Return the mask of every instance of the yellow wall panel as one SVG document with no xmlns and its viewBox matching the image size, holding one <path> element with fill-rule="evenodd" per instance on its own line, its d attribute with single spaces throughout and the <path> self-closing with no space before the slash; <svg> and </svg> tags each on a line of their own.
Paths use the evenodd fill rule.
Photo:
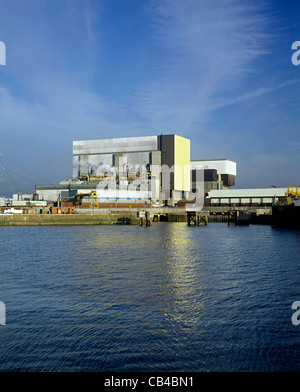
<svg viewBox="0 0 300 392">
<path fill-rule="evenodd" d="M 177 190 L 190 191 L 190 140 L 174 134 L 174 163 L 175 167 L 174 176 L 174 189 Z"/>
</svg>

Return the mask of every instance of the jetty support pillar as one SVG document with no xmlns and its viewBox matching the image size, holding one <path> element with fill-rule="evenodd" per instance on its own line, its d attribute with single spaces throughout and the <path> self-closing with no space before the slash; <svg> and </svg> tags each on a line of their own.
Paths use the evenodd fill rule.
<svg viewBox="0 0 300 392">
<path fill-rule="evenodd" d="M 192 224 L 196 226 L 199 226 L 202 222 L 206 227 L 208 224 L 208 217 L 209 213 L 208 211 L 196 210 L 188 210 L 186 211 L 187 225 L 189 226 Z"/>
</svg>

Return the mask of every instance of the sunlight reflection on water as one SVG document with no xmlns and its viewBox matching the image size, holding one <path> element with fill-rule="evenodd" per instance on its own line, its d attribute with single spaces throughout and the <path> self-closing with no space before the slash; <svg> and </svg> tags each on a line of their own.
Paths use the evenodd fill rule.
<svg viewBox="0 0 300 392">
<path fill-rule="evenodd" d="M 123 226 L 23 227 L 1 227 L 0 299 L 7 306 L 7 325 L 0 332 L 0 341 L 3 355 L 0 365 L 0 370 L 134 371 L 157 370 L 161 371 L 294 370 L 300 367 L 299 360 L 291 357 L 300 342 L 297 331 L 290 321 L 291 315 L 290 306 L 296 299 L 300 300 L 298 272 L 298 261 L 294 258 L 300 249 L 300 234 L 293 231 L 275 230 L 268 226 L 230 227 L 225 224 L 210 224 L 206 227 L 189 227 L 182 223 L 159 223 L 151 227 Z"/>
</svg>

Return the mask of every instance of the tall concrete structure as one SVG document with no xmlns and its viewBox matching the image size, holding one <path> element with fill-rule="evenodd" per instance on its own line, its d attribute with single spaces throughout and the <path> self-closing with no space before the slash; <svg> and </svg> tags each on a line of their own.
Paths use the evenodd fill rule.
<svg viewBox="0 0 300 392">
<path fill-rule="evenodd" d="M 161 154 L 158 150 L 158 141 L 156 136 L 147 136 L 145 137 L 119 138 L 93 140 L 73 141 L 73 179 L 77 179 L 83 176 L 88 175 L 96 176 L 98 170 L 99 175 L 101 170 L 107 169 L 109 171 L 113 168 L 119 168 L 120 161 L 123 157 L 124 164 L 128 166 L 128 171 L 135 170 L 139 166 L 143 165 L 146 167 L 152 163 L 152 153 L 156 159 L 155 154 Z"/>
<path fill-rule="evenodd" d="M 224 159 L 217 159 L 195 160 L 191 160 L 192 182 L 192 189 L 196 188 L 195 187 L 195 178 L 197 170 L 200 167 L 204 172 L 204 189 L 206 194 L 212 190 L 223 189 L 229 189 L 235 185 L 235 179 L 237 171 L 236 162 L 226 158 Z"/>
<path fill-rule="evenodd" d="M 162 190 L 165 199 L 171 198 L 174 200 L 180 200 L 182 197 L 184 192 L 190 192 L 190 140 L 176 135 L 163 135 L 159 137 L 159 147 L 161 152 L 162 178 Z M 170 187 L 168 181 L 168 168 L 171 169 L 170 176 Z M 166 175 L 166 179 L 164 182 L 164 173 Z"/>
<path fill-rule="evenodd" d="M 175 134 L 166 135 L 162 135 L 73 141 L 73 174 L 71 180 L 62 180 L 59 185 L 41 185 L 37 187 L 37 193 L 39 200 L 46 200 L 50 202 L 54 202 L 62 198 L 72 198 L 76 195 L 90 195 L 94 192 L 98 193 L 97 197 L 102 204 L 111 201 L 126 204 L 137 201 L 163 205 L 167 204 L 174 206 L 181 199 L 194 199 L 198 190 L 204 194 L 213 189 L 221 189 L 233 185 L 236 173 L 236 163 L 227 159 L 190 161 L 190 140 Z M 197 186 L 201 183 L 201 189 Z"/>
<path fill-rule="evenodd" d="M 79 180 L 98 183 L 97 187 L 100 198 L 115 197 L 128 199 L 147 198 L 161 203 L 167 201 L 173 203 L 182 198 L 183 192 L 190 192 L 190 140 L 176 135 L 160 135 L 156 136 L 150 136 L 79 141 L 73 141 L 73 181 Z M 101 188 L 104 180 L 106 188 Z M 113 193 L 106 192 L 113 188 Z M 116 190 L 111 186 L 116 185 Z M 135 189 L 135 185 L 140 189 Z"/>
</svg>

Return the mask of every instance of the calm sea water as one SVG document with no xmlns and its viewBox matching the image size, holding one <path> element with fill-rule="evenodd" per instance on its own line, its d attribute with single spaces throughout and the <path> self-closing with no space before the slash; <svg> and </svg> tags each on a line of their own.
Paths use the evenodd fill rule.
<svg viewBox="0 0 300 392">
<path fill-rule="evenodd" d="M 6 325 L 0 326 L 0 371 L 110 371 L 114 372 L 129 371 L 300 371 L 300 327 L 292 324 L 292 303 L 300 299 L 300 232 L 263 226 L 236 227 L 211 222 L 208 226 L 190 227 L 183 223 L 154 223 L 152 227 L 119 226 L 9 227 L 0 227 L 1 260 L 0 265 L 0 300 L 6 304 Z"/>
</svg>

